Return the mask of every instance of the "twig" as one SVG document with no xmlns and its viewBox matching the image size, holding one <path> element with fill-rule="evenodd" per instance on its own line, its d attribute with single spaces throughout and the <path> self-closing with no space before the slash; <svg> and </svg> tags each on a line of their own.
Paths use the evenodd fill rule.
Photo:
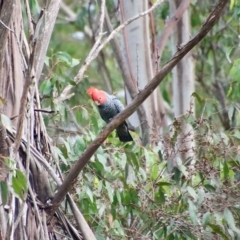
<svg viewBox="0 0 240 240">
<path fill-rule="evenodd" d="M 33 25 L 31 19 L 31 13 L 29 5 L 29 1 L 25 0 L 24 1 L 26 6 L 26 10 L 28 22 L 28 27 L 29 31 L 30 41 L 32 40 L 34 32 L 33 27 Z"/>
<path fill-rule="evenodd" d="M 157 49 L 158 53 L 155 51 L 154 55 L 156 56 L 153 58 L 157 58 L 157 53 L 159 56 L 158 63 L 158 65 L 161 58 L 163 50 L 170 35 L 172 30 L 176 25 L 181 18 L 181 17 L 190 4 L 191 2 L 191 0 L 186 0 L 182 1 L 175 13 L 167 22 L 165 27 L 158 42 L 157 41 L 157 46 L 156 51 Z"/>
<path fill-rule="evenodd" d="M 12 29 L 5 25 L 3 21 L 1 20 L 0 19 L 0 23 L 6 28 L 13 33 L 15 32 L 12 30 Z"/>
<path fill-rule="evenodd" d="M 165 1 L 163 0 L 158 0 L 153 6 L 146 11 L 139 14 L 131 18 L 124 23 L 122 24 L 113 31 L 111 33 L 95 50 L 91 56 L 89 58 L 89 54 L 88 56 L 84 63 L 84 64 L 80 69 L 77 75 L 74 79 L 75 83 L 77 84 L 81 81 L 82 81 L 84 74 L 91 62 L 97 57 L 99 53 L 109 41 L 113 39 L 117 33 L 118 33 L 124 28 L 132 22 L 141 17 L 143 17 L 151 12 L 158 6 Z M 56 104 L 65 100 L 69 99 L 74 94 L 69 94 L 69 92 L 72 88 L 71 84 L 70 86 L 69 84 L 63 91 L 59 97 L 55 99 L 54 100 L 54 101 Z"/>
<path fill-rule="evenodd" d="M 41 112 L 51 114 L 55 113 L 55 110 L 49 110 L 51 111 L 47 110 L 39 109 L 34 109 L 35 112 Z"/>
<path fill-rule="evenodd" d="M 18 47 L 19 47 L 19 51 L 23 61 L 25 69 L 23 70 L 27 69 L 27 65 L 26 60 L 23 54 L 22 50 L 21 45 L 17 36 L 15 32 L 10 28 L 4 24 L 5 23 L 0 20 L 0 23 L 5 27 L 11 32 L 13 33 L 16 39 Z"/>
<path fill-rule="evenodd" d="M 230 0 L 221 0 L 217 6 L 213 10 L 210 14 L 200 30 L 199 33 L 180 49 L 179 49 L 173 57 L 156 75 L 137 96 L 127 108 L 115 117 L 113 119 L 94 140 L 80 157 L 76 163 L 71 169 L 64 181 L 56 193 L 52 201 L 51 211 L 54 211 L 56 207 L 60 204 L 62 200 L 66 195 L 69 190 L 72 186 L 72 184 L 78 176 L 78 175 L 94 153 L 101 145 L 110 133 L 117 127 L 137 109 L 139 105 L 143 103 L 145 99 L 151 95 L 151 94 L 159 85 L 167 75 L 187 53 L 201 41 L 207 34 L 212 28 L 219 18 L 225 6 Z"/>
<path fill-rule="evenodd" d="M 25 115 L 26 106 L 27 106 L 28 93 L 31 85 L 34 84 L 35 78 L 33 68 L 33 58 L 35 51 L 35 43 L 33 46 L 32 52 L 30 56 L 29 62 L 29 66 L 27 74 L 26 80 L 23 91 L 21 99 L 21 106 L 19 110 L 19 116 L 17 130 L 16 137 L 14 145 L 14 153 L 16 154 L 18 150 L 21 143 L 22 136 L 23 132 L 23 127 Z"/>
<path fill-rule="evenodd" d="M 91 57 L 99 46 L 101 42 L 103 35 L 104 18 L 105 14 L 105 0 L 101 0 L 100 17 L 99 22 L 100 20 L 100 28 L 98 36 L 95 43 L 92 48 L 88 55 L 88 56 L 85 62 L 87 62 L 89 58 L 90 60 L 91 58 Z"/>
</svg>

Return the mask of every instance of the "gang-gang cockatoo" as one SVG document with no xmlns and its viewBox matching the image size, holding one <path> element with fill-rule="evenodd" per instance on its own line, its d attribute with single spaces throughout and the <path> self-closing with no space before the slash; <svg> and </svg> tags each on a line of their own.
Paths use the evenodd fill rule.
<svg viewBox="0 0 240 240">
<path fill-rule="evenodd" d="M 101 117 L 106 123 L 110 122 L 111 119 L 116 115 L 122 111 L 123 111 L 124 107 L 120 100 L 115 96 L 114 95 L 110 95 L 104 91 L 98 89 L 94 87 L 90 87 L 87 91 L 87 94 L 90 96 L 97 106 Z M 126 121 L 124 121 L 121 125 L 117 127 L 116 131 L 119 138 L 121 142 L 126 142 L 133 141 L 133 139 L 129 132 L 129 125 L 128 125 Z M 130 126 L 131 130 L 133 126 Z"/>
</svg>

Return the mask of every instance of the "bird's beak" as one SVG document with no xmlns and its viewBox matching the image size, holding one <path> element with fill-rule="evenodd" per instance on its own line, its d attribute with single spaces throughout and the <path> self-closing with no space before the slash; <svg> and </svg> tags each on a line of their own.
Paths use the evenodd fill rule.
<svg viewBox="0 0 240 240">
<path fill-rule="evenodd" d="M 101 105 L 100 104 L 100 102 L 96 101 L 94 101 L 97 106 Z"/>
</svg>

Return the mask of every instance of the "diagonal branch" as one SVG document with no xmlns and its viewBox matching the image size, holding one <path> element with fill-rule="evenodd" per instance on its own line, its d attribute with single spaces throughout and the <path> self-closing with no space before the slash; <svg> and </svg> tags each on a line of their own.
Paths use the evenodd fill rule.
<svg viewBox="0 0 240 240">
<path fill-rule="evenodd" d="M 59 188 L 52 201 L 53 206 L 51 207 L 51 211 L 54 211 L 57 206 L 59 205 L 66 195 L 80 172 L 95 152 L 100 146 L 112 131 L 116 128 L 127 118 L 135 111 L 137 110 L 140 105 L 144 102 L 146 98 L 150 96 L 152 92 L 156 89 L 166 76 L 186 54 L 202 40 L 212 28 L 219 18 L 222 13 L 225 6 L 230 0 L 221 0 L 217 6 L 213 10 L 210 14 L 200 30 L 197 35 L 193 38 L 181 48 L 177 52 L 173 57 L 156 75 L 136 97 L 127 108 L 115 117 L 103 130 L 96 138 L 80 157 L 79 159 L 66 177 L 63 183 Z"/>
<path fill-rule="evenodd" d="M 178 22 L 181 18 L 186 9 L 188 8 L 191 2 L 191 0 L 184 0 L 184 2 L 183 0 L 174 14 L 171 18 L 167 20 L 165 27 L 158 42 L 157 43 L 157 52 L 155 51 L 154 53 L 155 57 L 153 58 L 157 58 L 157 54 L 161 59 L 163 51 L 169 37 L 172 32 L 172 31 L 177 24 Z"/>
</svg>

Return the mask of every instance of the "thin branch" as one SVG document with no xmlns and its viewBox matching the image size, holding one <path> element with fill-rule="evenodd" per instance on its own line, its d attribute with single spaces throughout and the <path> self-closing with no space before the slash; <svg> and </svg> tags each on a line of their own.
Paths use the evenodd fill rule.
<svg viewBox="0 0 240 240">
<path fill-rule="evenodd" d="M 34 109 L 35 112 L 41 112 L 45 113 L 52 114 L 56 112 L 55 110 L 48 110 L 38 109 Z"/>
<path fill-rule="evenodd" d="M 77 75 L 74 79 L 75 83 L 77 84 L 81 81 L 82 81 L 84 74 L 88 67 L 91 63 L 94 59 L 95 60 L 99 53 L 109 41 L 113 39 L 117 33 L 118 33 L 124 28 L 132 22 L 141 17 L 143 17 L 151 12 L 158 6 L 164 2 L 164 0 L 158 0 L 153 6 L 146 11 L 139 14 L 131 18 L 124 23 L 122 24 L 113 31 L 111 33 L 95 50 L 90 57 L 90 55 L 89 54 L 85 61 L 83 65 L 80 69 Z M 56 104 L 63 101 L 68 99 L 74 95 L 73 93 L 71 94 L 69 94 L 69 92 L 72 88 L 71 84 L 70 86 L 69 84 L 62 92 L 60 96 L 58 98 L 54 99 L 54 101 Z"/>
<path fill-rule="evenodd" d="M 23 132 L 23 126 L 24 122 L 25 114 L 27 103 L 30 86 L 34 84 L 35 79 L 35 75 L 33 67 L 33 59 L 35 51 L 35 44 L 33 44 L 32 48 L 32 52 L 29 59 L 29 65 L 23 91 L 21 99 L 21 106 L 19 110 L 19 117 L 18 121 L 16 137 L 14 145 L 14 153 L 18 153 L 17 152 L 21 143 L 22 136 Z"/>
<path fill-rule="evenodd" d="M 100 44 L 104 33 L 103 32 L 104 21 L 105 11 L 105 0 L 101 0 L 101 4 L 100 17 L 99 22 L 100 20 L 100 28 L 98 36 L 95 43 L 92 48 L 88 55 L 88 56 L 86 60 L 87 63 L 88 59 L 91 59 L 91 55 L 92 57 L 94 53 L 99 46 Z"/>
<path fill-rule="evenodd" d="M 185 55 L 203 39 L 211 29 L 217 21 L 222 13 L 225 6 L 230 0 L 221 0 L 217 6 L 213 10 L 210 14 L 205 22 L 202 26 L 198 34 L 187 43 L 179 49 L 173 57 L 156 75 L 137 96 L 128 107 L 114 118 L 103 130 L 95 139 L 80 157 L 74 166 L 73 166 L 55 195 L 52 201 L 53 205 L 50 210 L 54 211 L 56 207 L 60 204 L 68 192 L 76 178 L 83 168 L 88 162 L 91 157 L 95 152 L 101 145 L 111 132 L 117 127 L 137 109 L 144 101 L 159 85 L 167 75 Z"/>
<path fill-rule="evenodd" d="M 24 0 L 26 8 L 27 18 L 28 22 L 28 26 L 30 39 L 31 42 L 34 33 L 33 26 L 31 19 L 32 17 L 31 18 L 31 13 L 29 5 L 29 1 L 25 0 Z"/>
<path fill-rule="evenodd" d="M 68 22 L 75 22 L 77 18 L 77 14 L 75 14 L 75 12 L 67 5 L 62 1 L 61 2 L 60 7 L 61 9 L 67 16 L 63 18 Z"/>
<path fill-rule="evenodd" d="M 27 64 L 24 56 L 22 50 L 21 45 L 16 33 L 10 28 L 7 26 L 0 20 L 0 23 L 11 32 L 13 33 L 16 39 L 16 41 L 18 45 L 20 54 L 22 58 L 24 65 L 25 69 L 23 70 L 27 69 Z"/>
<path fill-rule="evenodd" d="M 183 0 L 177 9 L 175 13 L 171 18 L 167 20 L 165 27 L 158 42 L 157 43 L 157 49 L 155 49 L 154 56 L 154 60 L 157 59 L 158 61 L 159 62 L 161 58 L 163 50 L 172 31 L 174 27 L 175 27 L 185 11 L 189 6 L 191 2 L 191 0 Z M 159 56 L 159 57 L 156 56 L 160 55 Z"/>
<path fill-rule="evenodd" d="M 14 31 L 6 25 L 4 23 L 1 19 L 0 22 L 0 23 L 11 32 L 14 33 Z"/>
</svg>

